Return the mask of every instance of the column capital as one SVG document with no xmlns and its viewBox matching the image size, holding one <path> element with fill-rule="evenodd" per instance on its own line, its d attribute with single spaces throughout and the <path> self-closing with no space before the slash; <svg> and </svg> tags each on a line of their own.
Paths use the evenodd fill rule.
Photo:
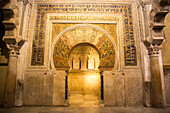
<svg viewBox="0 0 170 113">
<path fill-rule="evenodd" d="M 137 6 L 139 9 L 140 5 L 142 8 L 143 4 L 143 1 L 142 0 L 138 0 L 137 4 L 138 2 Z"/>
<path fill-rule="evenodd" d="M 19 55 L 19 51 L 18 46 L 13 44 L 10 44 L 7 46 L 9 50 L 9 55 L 11 56 L 15 56 L 13 57 L 17 56 L 16 57 Z"/>
<path fill-rule="evenodd" d="M 9 49 L 9 55 L 12 56 L 10 55 L 14 56 L 18 56 L 19 55 L 19 51 L 25 42 L 26 41 L 21 39 L 20 41 L 15 40 L 17 39 L 15 38 L 5 38 L 3 39 L 6 44 L 8 49 Z"/>
<path fill-rule="evenodd" d="M 146 10 L 146 4 L 145 4 L 142 2 L 141 6 L 143 11 Z"/>
<path fill-rule="evenodd" d="M 150 58 L 151 57 L 158 57 L 159 53 L 159 50 L 163 47 L 160 45 L 153 44 L 155 45 L 151 44 L 148 49 L 149 51 Z"/>
<path fill-rule="evenodd" d="M 145 7 L 146 3 L 147 5 L 150 4 L 151 4 L 151 0 L 138 0 L 138 7 L 141 6 L 142 8 Z"/>
<path fill-rule="evenodd" d="M 24 5 L 26 5 L 30 2 L 27 0 L 18 0 L 19 3 L 20 1 L 23 2 Z"/>
<path fill-rule="evenodd" d="M 65 74 L 68 75 L 69 74 L 69 70 L 65 70 Z"/>
</svg>

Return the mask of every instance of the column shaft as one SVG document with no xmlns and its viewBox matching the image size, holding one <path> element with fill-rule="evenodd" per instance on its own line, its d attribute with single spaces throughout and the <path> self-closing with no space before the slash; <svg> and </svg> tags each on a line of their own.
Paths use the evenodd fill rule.
<svg viewBox="0 0 170 113">
<path fill-rule="evenodd" d="M 160 65 L 161 65 L 159 59 L 159 55 L 160 47 L 158 46 L 152 46 L 150 50 L 150 57 L 151 73 L 151 103 L 153 107 L 163 108 L 164 106 L 164 95 L 162 79 L 163 79 L 163 75 L 161 74 L 163 70 L 162 69 Z"/>
<path fill-rule="evenodd" d="M 8 69 L 8 73 L 7 78 L 5 91 L 4 102 L 4 107 L 13 107 L 15 102 L 15 87 L 16 83 L 17 69 L 17 55 L 11 54 L 9 57 Z"/>
</svg>

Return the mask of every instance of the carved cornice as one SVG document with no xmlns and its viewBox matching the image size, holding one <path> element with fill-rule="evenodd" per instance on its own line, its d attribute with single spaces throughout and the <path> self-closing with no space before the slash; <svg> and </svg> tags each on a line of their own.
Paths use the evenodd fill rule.
<svg viewBox="0 0 170 113">
<path fill-rule="evenodd" d="M 23 9 L 25 12 L 25 8 L 27 4 L 29 4 L 31 8 L 31 5 L 28 0 L 10 0 L 10 3 L 9 1 L 8 6 L 3 8 L 2 10 L 4 18 L 2 21 L 3 25 L 4 23 L 5 29 L 5 33 L 4 37 L 7 38 L 16 38 L 16 40 L 19 36 L 19 29 L 23 29 L 22 28 L 22 27 L 20 28 L 21 24 L 21 22 L 23 26 L 23 21 L 20 20 L 24 17 L 24 15 L 24 14 L 20 12 L 23 12 Z M 19 3 L 19 2 L 23 2 L 22 4 L 24 8 L 20 8 Z M 22 15 L 23 17 L 21 17 Z"/>
<path fill-rule="evenodd" d="M 17 38 L 17 28 L 19 24 L 19 10 L 17 5 L 17 1 L 15 0 L 11 0 L 9 4 L 8 2 L 8 7 L 4 7 L 7 9 L 2 9 L 3 15 L 4 15 L 4 19 L 2 21 L 3 25 L 4 23 L 5 29 L 5 34 L 3 38 L 8 39 L 13 38 L 9 41 L 14 41 L 15 43 L 14 38 Z"/>
<path fill-rule="evenodd" d="M 153 0 L 152 7 L 152 9 L 149 16 L 150 16 L 150 24 L 149 28 L 150 26 L 151 43 L 149 44 L 156 45 L 161 45 L 164 39 L 164 36 L 163 29 L 165 26 L 164 20 L 166 15 L 169 11 L 169 8 L 167 7 L 169 3 L 167 1 L 167 4 L 161 5 L 161 1 L 163 0 Z M 163 1 L 166 2 L 166 0 Z"/>
</svg>

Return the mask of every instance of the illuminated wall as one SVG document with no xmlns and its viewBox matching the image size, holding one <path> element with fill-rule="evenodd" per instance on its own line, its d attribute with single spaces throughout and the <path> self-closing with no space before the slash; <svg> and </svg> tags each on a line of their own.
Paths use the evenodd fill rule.
<svg viewBox="0 0 170 113">
<path fill-rule="evenodd" d="M 107 1 L 102 2 L 94 1 L 89 1 L 85 4 L 84 1 L 78 3 L 72 2 L 61 3 L 57 1 L 45 3 L 44 1 L 36 0 L 34 6 L 29 44 L 28 60 L 26 72 L 24 79 L 24 105 L 43 105 L 47 103 L 50 105 L 65 105 L 66 81 L 66 76 L 71 81 L 67 83 L 70 84 L 70 89 L 68 93 L 75 93 L 77 90 L 81 92 L 92 93 L 100 98 L 101 92 L 100 72 L 103 73 L 104 100 L 104 104 L 110 106 L 115 106 L 115 102 L 124 105 L 142 105 L 143 98 L 142 97 L 142 77 L 140 63 L 139 35 L 136 1 Z M 81 57 L 72 61 L 71 51 L 75 49 L 73 48 L 81 44 L 89 44 L 93 46 L 99 55 L 99 61 L 96 67 L 93 64 L 91 60 L 91 67 L 81 65 L 81 69 L 79 61 L 76 64 L 76 61 L 81 59 Z M 83 73 L 82 69 L 86 69 L 92 73 Z M 99 70 L 92 70 L 97 69 L 99 66 Z M 45 96 L 38 96 L 42 94 Z M 82 71 L 80 72 L 74 72 L 76 71 Z M 95 76 L 89 74 L 91 74 L 97 75 Z M 33 94 L 28 92 L 34 92 Z"/>
</svg>

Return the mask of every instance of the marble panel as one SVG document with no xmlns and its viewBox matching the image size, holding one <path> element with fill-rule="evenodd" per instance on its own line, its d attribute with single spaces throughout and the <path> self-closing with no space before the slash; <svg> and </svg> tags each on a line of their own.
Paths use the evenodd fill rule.
<svg viewBox="0 0 170 113">
<path fill-rule="evenodd" d="M 101 93 L 101 85 L 100 81 L 101 83 L 100 78 L 100 74 L 98 73 L 93 73 L 90 75 L 85 75 L 84 78 L 84 90 L 85 94 L 89 94 L 94 95 L 98 97 L 100 97 Z"/>
<path fill-rule="evenodd" d="M 116 74 L 115 77 L 116 90 L 115 88 L 116 92 L 116 106 L 125 106 L 125 82 L 124 77 L 125 79 L 124 75 L 120 74 Z"/>
<path fill-rule="evenodd" d="M 47 72 L 47 75 L 44 76 L 44 90 L 43 94 L 44 100 L 44 105 L 52 105 L 53 103 L 53 81 L 54 77 L 53 76 L 53 72 Z"/>
<path fill-rule="evenodd" d="M 143 86 L 142 79 L 140 78 L 134 77 L 132 78 L 125 75 L 125 92 L 126 102 L 126 106 L 138 106 L 143 105 L 143 88 L 142 84 Z"/>
<path fill-rule="evenodd" d="M 65 103 L 65 71 L 57 71 L 55 75 L 54 73 L 54 79 L 53 94 L 53 105 L 64 105 Z"/>
<path fill-rule="evenodd" d="M 48 71 L 43 73 L 44 72 L 38 72 L 37 70 L 37 75 L 34 70 L 33 72 L 29 72 L 29 74 L 27 73 L 24 78 L 24 105 L 64 105 L 65 99 L 65 71 L 57 71 L 53 76 L 53 72 L 52 71 Z"/>
<path fill-rule="evenodd" d="M 98 71 L 83 71 L 74 70 L 70 71 L 68 78 L 68 99 L 70 106 L 78 106 L 82 107 L 93 106 L 98 106 L 101 96 L 101 84 L 100 75 Z"/>
<path fill-rule="evenodd" d="M 72 95 L 76 94 L 85 95 L 90 95 L 88 94 L 96 96 L 99 98 L 101 94 L 101 85 L 100 74 L 96 71 L 76 71 L 78 72 L 74 71 L 76 72 L 70 72 L 68 78 L 68 92 L 69 96 Z"/>
<path fill-rule="evenodd" d="M 115 92 L 116 94 L 115 87 L 115 76 L 112 75 L 112 71 L 104 71 L 103 76 L 104 74 L 104 105 L 107 106 L 115 106 Z"/>
<path fill-rule="evenodd" d="M 69 96 L 73 94 L 83 94 L 84 92 L 84 76 L 80 75 L 75 75 L 70 73 L 68 77 L 68 92 Z"/>
<path fill-rule="evenodd" d="M 165 83 L 165 92 L 166 102 L 166 106 L 170 106 L 170 69 L 164 69 L 165 73 L 164 79 Z"/>
<path fill-rule="evenodd" d="M 42 75 L 36 74 L 38 75 L 32 74 L 27 74 L 26 76 L 25 74 L 24 81 L 24 105 L 44 105 L 44 101 L 43 97 L 44 87 L 43 82 L 44 84 L 44 76 Z"/>
</svg>

